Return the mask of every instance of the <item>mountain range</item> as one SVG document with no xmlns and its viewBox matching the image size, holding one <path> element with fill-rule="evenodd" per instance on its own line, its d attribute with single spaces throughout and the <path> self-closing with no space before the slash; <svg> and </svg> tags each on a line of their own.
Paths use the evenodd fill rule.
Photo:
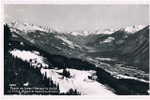
<svg viewBox="0 0 150 100">
<path fill-rule="evenodd" d="M 106 57 L 118 59 L 124 62 L 127 62 L 127 64 L 130 64 L 139 68 L 145 71 L 148 71 L 148 67 L 149 67 L 148 63 L 149 39 L 149 25 L 147 26 L 142 25 L 136 26 L 132 26 L 124 28 L 118 29 L 106 29 L 106 30 L 102 32 L 98 31 L 92 32 L 85 31 L 77 32 L 73 32 L 61 33 L 49 28 L 45 28 L 41 26 L 37 26 L 32 24 L 24 23 L 13 22 L 13 23 L 8 24 L 10 27 L 12 32 L 24 38 L 28 41 L 37 46 L 44 49 L 45 50 L 50 53 L 60 55 L 65 55 L 63 56 L 78 58 L 86 60 L 89 58 L 95 60 L 96 57 Z"/>
<path fill-rule="evenodd" d="M 35 47 L 42 51 L 46 53 L 45 55 L 54 55 L 47 57 L 50 59 L 47 59 L 51 61 L 57 66 L 61 66 L 58 64 L 62 64 L 62 60 L 63 62 L 64 60 L 66 65 L 72 68 L 81 69 L 89 69 L 96 70 L 98 69 L 93 68 L 95 66 L 102 69 L 102 70 L 97 70 L 105 75 L 103 71 L 104 70 L 110 74 L 115 78 L 140 80 L 145 81 L 149 81 L 149 25 L 130 26 L 125 28 L 115 29 L 107 29 L 103 31 L 97 30 L 89 32 L 89 31 L 64 32 L 57 31 L 57 30 L 46 27 L 41 26 L 27 23 L 23 23 L 13 22 L 11 23 L 7 23 L 8 27 L 9 27 L 12 34 L 12 36 L 11 40 L 13 41 L 12 45 L 13 49 L 19 47 L 15 47 L 15 46 L 19 41 L 20 45 L 27 44 L 30 48 Z M 25 50 L 25 48 L 24 48 L 20 48 L 18 49 Z M 119 81 L 114 81 L 115 83 Z M 125 84 L 123 83 L 121 82 L 121 84 Z"/>
</svg>

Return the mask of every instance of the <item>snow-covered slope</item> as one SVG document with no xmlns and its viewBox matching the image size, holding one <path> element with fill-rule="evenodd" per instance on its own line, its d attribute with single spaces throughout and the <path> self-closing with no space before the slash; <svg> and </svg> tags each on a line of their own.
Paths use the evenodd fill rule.
<svg viewBox="0 0 150 100">
<path fill-rule="evenodd" d="M 32 64 L 34 67 L 38 67 L 38 66 L 40 63 L 43 67 L 48 68 L 48 63 L 47 65 L 44 61 L 44 59 L 41 55 L 40 57 L 40 53 L 36 51 L 32 51 L 31 53 L 31 51 L 27 51 L 23 50 L 22 51 L 18 49 L 13 49 L 15 50 L 10 51 L 10 55 L 11 54 L 16 57 L 20 58 L 24 61 L 26 61 L 32 63 Z M 32 61 L 32 62 L 29 61 L 33 60 Z"/>
<path fill-rule="evenodd" d="M 116 39 L 113 37 L 109 37 L 103 41 L 102 42 L 103 43 L 109 43 L 113 41 L 114 40 Z M 101 42 L 100 42 L 100 43 L 101 43 Z"/>
<path fill-rule="evenodd" d="M 41 72 L 42 74 L 47 76 L 47 77 L 52 79 L 56 84 L 59 84 L 60 93 L 65 93 L 72 89 L 76 90 L 75 89 L 83 95 L 97 95 L 101 94 L 110 96 L 111 95 L 115 95 L 114 93 L 103 85 L 99 83 L 95 80 L 89 79 L 90 75 L 92 77 L 95 72 L 96 71 L 84 71 L 73 69 L 66 69 L 70 72 L 71 76 L 70 78 L 67 78 L 62 75 L 58 74 L 61 73 L 62 73 L 63 70 L 61 69 L 49 69 L 41 68 Z M 16 49 L 9 52 L 14 56 L 20 58 L 25 61 L 28 61 L 30 63 L 34 65 L 34 67 L 38 67 L 39 62 L 41 65 L 49 67 L 48 66 L 44 61 L 44 59 L 43 57 L 39 55 L 39 53 L 35 51 L 36 52 L 27 51 L 23 50 L 23 51 Z M 30 59 L 36 59 L 36 64 L 31 62 L 30 61 Z"/>
<path fill-rule="evenodd" d="M 106 95 L 116 95 L 114 94 L 103 85 L 94 80 L 89 79 L 88 77 L 91 76 L 92 76 L 92 74 L 96 72 L 92 71 L 82 71 L 74 69 L 67 69 L 70 73 L 71 74 L 71 78 L 62 77 L 64 76 L 58 74 L 58 73 L 62 73 L 63 70 L 56 70 L 52 69 L 50 70 L 46 69 L 42 69 L 41 72 L 42 74 L 46 73 L 47 77 L 51 78 L 56 84 L 60 84 L 59 85 L 60 92 L 64 92 L 64 93 L 68 91 L 72 88 L 73 89 L 75 89 L 81 93 L 81 95 L 97 95 L 101 94 Z"/>
</svg>

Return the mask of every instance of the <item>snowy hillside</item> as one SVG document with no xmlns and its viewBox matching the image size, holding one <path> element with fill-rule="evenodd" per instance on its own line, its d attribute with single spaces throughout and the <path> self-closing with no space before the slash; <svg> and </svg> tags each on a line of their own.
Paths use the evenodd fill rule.
<svg viewBox="0 0 150 100">
<path fill-rule="evenodd" d="M 53 78 L 52 79 L 55 83 L 59 84 L 60 90 L 62 92 L 67 92 L 70 88 L 75 89 L 81 93 L 81 95 L 97 95 L 102 94 L 106 96 L 109 95 L 109 96 L 111 95 L 115 95 L 114 93 L 109 90 L 103 85 L 98 83 L 97 81 L 89 79 L 88 77 L 92 76 L 92 74 L 96 72 L 92 71 L 83 71 L 72 69 L 67 69 L 70 73 L 71 74 L 71 78 L 66 78 L 58 74 L 58 73 L 62 73 L 62 70 L 52 70 L 42 69 L 41 72 L 43 73 L 47 73 L 47 77 Z"/>
<path fill-rule="evenodd" d="M 95 72 L 96 71 L 83 71 L 72 69 L 67 69 L 70 73 L 71 74 L 71 78 L 67 78 L 59 74 L 60 72 L 61 74 L 63 70 L 61 68 L 60 70 L 56 69 L 44 69 L 49 67 L 48 66 L 43 60 L 44 58 L 40 56 L 38 52 L 23 51 L 19 50 L 14 50 L 10 52 L 12 55 L 20 58 L 24 61 L 28 61 L 30 63 L 35 67 L 39 67 L 38 64 L 42 64 L 42 66 L 47 66 L 43 68 L 41 68 L 41 72 L 44 76 L 45 75 L 45 73 L 47 78 L 51 78 L 55 84 L 59 84 L 59 86 L 60 92 L 65 93 L 69 91 L 71 89 L 79 91 L 82 95 L 96 95 L 100 94 L 107 95 L 115 95 L 114 93 L 109 90 L 103 85 L 94 80 L 89 79 L 88 77 L 92 77 Z M 37 63 L 34 63 L 30 62 L 30 59 L 34 60 L 35 58 L 36 62 Z"/>
</svg>

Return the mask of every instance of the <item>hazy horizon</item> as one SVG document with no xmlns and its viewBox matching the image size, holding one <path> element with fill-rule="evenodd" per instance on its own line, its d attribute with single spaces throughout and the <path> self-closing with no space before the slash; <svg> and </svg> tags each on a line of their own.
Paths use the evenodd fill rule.
<svg viewBox="0 0 150 100">
<path fill-rule="evenodd" d="M 149 23 L 149 10 L 148 5 L 5 5 L 5 12 L 4 10 L 5 16 L 5 20 L 9 21 L 13 21 L 13 20 L 30 23 L 39 25 L 46 26 L 46 25 L 57 30 L 65 31 L 69 31 L 86 30 L 90 31 L 98 29 L 102 30 L 112 28 L 118 28 L 135 25 L 148 25 Z"/>
</svg>

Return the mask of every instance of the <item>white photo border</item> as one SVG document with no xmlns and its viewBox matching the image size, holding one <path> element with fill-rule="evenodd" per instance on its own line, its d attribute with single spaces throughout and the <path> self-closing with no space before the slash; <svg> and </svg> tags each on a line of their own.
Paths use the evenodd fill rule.
<svg viewBox="0 0 150 100">
<path fill-rule="evenodd" d="M 4 22 L 4 5 L 7 4 L 89 4 L 101 4 L 99 5 L 108 4 L 112 4 L 110 5 L 117 4 L 144 4 L 148 5 L 150 4 L 150 0 L 0 0 L 0 41 L 0 61 L 0 80 L 1 78 L 0 87 L 1 91 L 0 92 L 0 99 L 11 100 L 16 100 L 16 99 L 20 100 L 24 99 L 31 100 L 35 99 L 38 100 L 42 99 L 47 100 L 66 100 L 76 100 L 76 99 L 80 100 L 84 99 L 85 100 L 103 100 L 107 99 L 116 100 L 146 100 L 150 99 L 150 96 L 139 96 L 141 95 L 135 96 L 111 96 L 107 97 L 103 96 L 84 96 L 50 96 L 41 96 L 36 95 L 32 96 L 33 95 L 27 96 L 28 95 L 8 96 L 4 95 L 3 90 L 4 92 L 4 52 L 3 48 L 4 40 L 3 28 Z M 150 7 L 149 9 L 149 18 L 150 16 Z M 149 22 L 150 24 L 150 19 Z"/>
</svg>

